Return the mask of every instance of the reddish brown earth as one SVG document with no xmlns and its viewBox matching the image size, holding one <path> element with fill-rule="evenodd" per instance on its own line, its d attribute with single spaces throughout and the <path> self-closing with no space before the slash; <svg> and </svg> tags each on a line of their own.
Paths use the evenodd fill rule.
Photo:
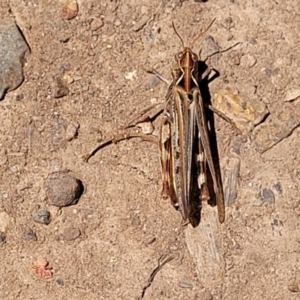
<svg viewBox="0 0 300 300">
<path fill-rule="evenodd" d="M 190 41 L 215 18 L 217 19 L 204 38 L 194 46 L 195 53 L 202 49 L 202 58 L 215 51 L 215 46 L 225 49 L 239 42 L 238 46 L 213 58 L 212 63 L 221 75 L 209 84 L 211 96 L 227 86 L 249 102 L 256 100 L 266 104 L 271 116 L 290 103 L 283 102 L 287 88 L 299 87 L 300 63 L 299 38 L 300 24 L 300 4 L 298 0 L 282 1 L 249 1 L 243 0 L 198 2 L 173 0 L 167 1 L 126 0 L 122 1 L 79 1 L 78 16 L 70 20 L 62 18 L 62 5 L 57 1 L 1 1 L 0 18 L 14 18 L 31 48 L 24 69 L 25 80 L 19 88 L 7 94 L 0 104 L 1 131 L 0 140 L 1 152 L 0 212 L 6 212 L 12 220 L 5 233 L 6 240 L 1 245 L 0 291 L 1 299 L 138 299 L 162 255 L 175 256 L 157 274 L 152 283 L 145 292 L 144 299 L 299 299 L 300 239 L 299 227 L 300 203 L 299 195 L 300 177 L 299 156 L 300 132 L 297 128 L 290 136 L 263 154 L 258 153 L 250 139 L 239 146 L 239 156 L 231 149 L 241 139 L 224 120 L 216 117 L 215 122 L 221 167 L 229 160 L 238 157 L 241 165 L 235 202 L 226 209 L 226 222 L 219 226 L 216 216 L 216 208 L 204 205 L 202 222 L 196 229 L 181 226 L 181 214 L 160 196 L 161 187 L 158 149 L 156 145 L 135 139 L 104 148 L 86 163 L 81 158 L 102 140 L 109 137 L 135 113 L 154 102 L 162 102 L 166 91 L 166 85 L 142 70 L 141 66 L 157 69 L 164 77 L 169 78 L 174 55 L 182 47 L 171 26 L 173 20 L 185 41 Z M 49 203 L 46 195 L 45 182 L 53 172 L 70 170 L 84 183 L 85 191 L 77 205 L 59 209 Z M 67 74 L 70 80 L 68 96 L 55 98 L 57 79 Z M 50 210 L 51 221 L 48 226 L 34 222 L 31 217 L 40 209 Z M 53 276 L 48 278 L 37 276 L 37 264 L 42 261 L 45 274 L 52 272 Z M 274 196 L 273 201 L 264 201 L 264 190 Z M 138 28 L 143 14 L 146 21 Z M 31 239 L 32 232 L 36 234 L 37 240 Z"/>
</svg>

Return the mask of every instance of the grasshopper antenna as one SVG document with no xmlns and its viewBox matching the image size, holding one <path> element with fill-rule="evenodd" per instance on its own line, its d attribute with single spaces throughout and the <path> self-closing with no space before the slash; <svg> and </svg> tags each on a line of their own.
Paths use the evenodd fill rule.
<svg viewBox="0 0 300 300">
<path fill-rule="evenodd" d="M 204 35 L 213 24 L 215 22 L 216 18 L 214 18 L 211 22 L 206 29 L 197 36 L 195 37 L 191 44 L 190 48 L 192 48 L 194 44 L 198 39 Z"/>
<path fill-rule="evenodd" d="M 176 29 L 173 20 L 172 23 L 173 29 L 176 34 L 179 38 L 182 44 L 183 48 L 185 47 L 184 44 L 183 40 L 179 34 Z"/>
<path fill-rule="evenodd" d="M 241 42 L 237 42 L 237 43 L 227 48 L 222 50 L 218 50 L 214 52 L 206 57 L 205 61 L 208 61 L 206 60 L 217 54 L 223 53 L 228 51 L 240 44 L 242 44 Z"/>
</svg>

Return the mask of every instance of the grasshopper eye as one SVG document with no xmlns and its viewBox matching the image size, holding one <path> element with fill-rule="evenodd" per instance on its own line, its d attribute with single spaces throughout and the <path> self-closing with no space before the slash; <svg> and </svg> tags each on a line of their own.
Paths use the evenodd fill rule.
<svg viewBox="0 0 300 300">
<path fill-rule="evenodd" d="M 194 53 L 192 53 L 192 58 L 194 62 L 197 62 L 198 60 L 198 56 Z"/>
<path fill-rule="evenodd" d="M 180 53 L 177 53 L 175 57 L 177 58 L 175 59 L 181 59 L 183 56 L 183 52 L 178 52 Z"/>
</svg>

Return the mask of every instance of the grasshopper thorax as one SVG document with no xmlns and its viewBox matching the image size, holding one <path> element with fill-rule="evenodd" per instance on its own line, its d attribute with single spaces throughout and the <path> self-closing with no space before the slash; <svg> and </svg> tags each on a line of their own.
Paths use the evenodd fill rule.
<svg viewBox="0 0 300 300">
<path fill-rule="evenodd" d="M 185 47 L 183 51 L 180 52 L 175 55 L 175 59 L 178 64 L 182 69 L 189 68 L 193 68 L 194 64 L 198 62 L 198 56 L 193 52 L 192 52 L 191 48 L 187 47 Z"/>
</svg>

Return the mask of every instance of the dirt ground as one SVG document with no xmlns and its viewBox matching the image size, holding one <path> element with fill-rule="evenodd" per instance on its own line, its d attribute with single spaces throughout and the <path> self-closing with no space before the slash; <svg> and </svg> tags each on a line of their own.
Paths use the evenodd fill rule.
<svg viewBox="0 0 300 300">
<path fill-rule="evenodd" d="M 290 136 L 262 154 L 257 152 L 251 139 L 244 142 L 225 121 L 216 116 L 215 123 L 221 167 L 230 159 L 238 159 L 240 166 L 236 200 L 226 208 L 226 222 L 220 226 L 217 221 L 215 207 L 204 206 L 201 224 L 196 228 L 182 226 L 182 216 L 165 200 L 161 198 L 161 177 L 157 145 L 133 139 L 103 148 L 86 164 L 81 158 L 101 141 L 111 136 L 135 114 L 152 103 L 163 101 L 167 86 L 145 71 L 141 66 L 158 70 L 164 77 L 169 78 L 174 55 L 182 46 L 171 25 L 172 20 L 185 41 L 189 42 L 215 18 L 216 20 L 203 39 L 193 46 L 196 53 L 202 48 L 202 59 L 219 48 L 225 49 L 239 42 L 237 46 L 212 58 L 212 64 L 221 74 L 208 85 L 212 96 L 223 88 L 229 87 L 250 102 L 255 100 L 265 104 L 272 116 L 291 103 L 284 102 L 284 96 L 288 87 L 299 86 L 300 67 L 300 1 L 252 0 L 210 1 L 204 2 L 171 0 L 78 1 L 79 9 L 77 18 L 68 21 L 62 17 L 62 4 L 57 1 L 37 1 L 1 0 L 0 17 L 14 18 L 32 50 L 24 67 L 24 82 L 18 89 L 7 94 L 0 104 L 1 132 L 1 191 L 0 212 L 6 211 L 13 221 L 1 245 L 0 292 L 2 299 L 139 299 L 162 255 L 174 258 L 160 269 L 150 286 L 145 290 L 144 299 L 300 299 L 300 233 L 299 164 L 300 132 L 297 128 Z M 59 209 L 49 203 L 45 189 L 45 181 L 53 172 L 71 170 L 83 183 L 85 191 L 76 205 Z M 53 97 L 56 79 L 66 74 L 75 81 L 68 84 L 69 95 L 59 98 Z M 31 264 L 44 257 L 52 268 L 53 278 L 44 279 L 35 274 Z M 51 222 L 48 226 L 34 222 L 32 217 L 40 208 L 51 212 Z M 67 128 L 78 128 L 75 138 L 69 140 Z M 70 239 L 66 233 L 74 229 L 81 235 Z M 272 201 L 264 201 L 264 191 L 274 196 Z M 37 240 L 27 238 L 32 232 L 36 234 Z M 238 144 L 238 151 L 232 150 Z"/>
</svg>

